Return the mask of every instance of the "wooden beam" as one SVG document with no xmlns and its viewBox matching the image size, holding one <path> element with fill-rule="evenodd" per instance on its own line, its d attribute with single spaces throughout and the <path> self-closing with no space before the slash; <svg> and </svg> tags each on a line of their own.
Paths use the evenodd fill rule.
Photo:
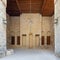
<svg viewBox="0 0 60 60">
<path fill-rule="evenodd" d="M 20 12 L 21 12 L 20 5 L 19 6 L 19 2 L 20 1 L 16 0 L 16 3 Z"/>
<path fill-rule="evenodd" d="M 48 15 L 49 16 L 53 14 L 54 12 L 54 5 L 53 7 L 54 3 L 53 1 L 55 0 L 44 0 L 42 8 L 41 12 L 42 10 L 42 15 Z"/>
<path fill-rule="evenodd" d="M 42 14 L 44 9 L 44 8 L 46 4 L 47 0 L 44 0 L 42 7 Z"/>
</svg>

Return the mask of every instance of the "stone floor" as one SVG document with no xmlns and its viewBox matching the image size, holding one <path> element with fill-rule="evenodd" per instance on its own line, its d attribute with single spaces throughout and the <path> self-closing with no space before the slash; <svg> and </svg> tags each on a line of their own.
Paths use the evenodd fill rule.
<svg viewBox="0 0 60 60">
<path fill-rule="evenodd" d="M 0 60 L 60 60 L 60 58 L 56 56 L 55 56 L 54 52 L 49 50 L 46 50 L 42 49 L 44 50 L 38 49 L 15 49 L 14 52 L 14 54 L 9 56 L 3 57 L 5 58 L 0 58 Z"/>
</svg>

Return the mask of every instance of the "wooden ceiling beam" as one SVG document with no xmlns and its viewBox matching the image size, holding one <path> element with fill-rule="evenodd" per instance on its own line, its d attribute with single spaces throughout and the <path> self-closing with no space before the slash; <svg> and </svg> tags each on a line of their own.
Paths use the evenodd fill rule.
<svg viewBox="0 0 60 60">
<path fill-rule="evenodd" d="M 54 10 L 53 5 L 53 1 L 55 0 L 31 0 L 31 13 L 41 13 L 41 14 L 46 16 L 47 14 L 49 16 L 53 14 Z M 7 12 L 8 11 L 10 11 L 10 8 L 12 13 L 14 12 L 15 13 L 14 9 L 15 10 L 18 11 L 20 13 L 30 13 L 30 0 L 8 0 Z M 11 1 L 11 5 L 10 3 Z"/>
<path fill-rule="evenodd" d="M 43 3 L 41 11 L 42 14 L 44 9 L 44 8 L 46 4 L 47 0 L 44 0 Z"/>
<path fill-rule="evenodd" d="M 20 5 L 18 0 L 16 0 L 16 3 L 19 10 L 21 13 Z"/>
<path fill-rule="evenodd" d="M 42 7 L 42 11 L 41 9 L 42 13 L 41 11 L 42 15 L 49 15 L 49 16 L 53 14 L 54 10 L 54 0 L 44 0 L 43 6 Z"/>
</svg>

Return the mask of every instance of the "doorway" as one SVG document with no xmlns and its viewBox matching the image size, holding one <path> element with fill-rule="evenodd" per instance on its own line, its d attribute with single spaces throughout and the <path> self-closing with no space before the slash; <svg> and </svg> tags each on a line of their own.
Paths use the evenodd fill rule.
<svg viewBox="0 0 60 60">
<path fill-rule="evenodd" d="M 41 35 L 37 34 L 35 36 L 35 47 L 39 47 L 40 45 L 40 36 Z"/>
<path fill-rule="evenodd" d="M 26 47 L 26 34 L 23 34 L 22 37 L 22 46 L 25 47 Z"/>
</svg>

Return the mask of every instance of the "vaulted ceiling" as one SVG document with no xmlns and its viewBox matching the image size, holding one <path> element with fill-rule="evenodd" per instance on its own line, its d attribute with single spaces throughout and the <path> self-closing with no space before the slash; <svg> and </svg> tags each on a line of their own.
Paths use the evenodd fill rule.
<svg viewBox="0 0 60 60">
<path fill-rule="evenodd" d="M 54 13 L 54 0 L 7 0 L 7 13 L 11 16 L 18 16 L 22 13 L 39 13 L 43 15 L 44 16 L 52 16 Z"/>
</svg>

